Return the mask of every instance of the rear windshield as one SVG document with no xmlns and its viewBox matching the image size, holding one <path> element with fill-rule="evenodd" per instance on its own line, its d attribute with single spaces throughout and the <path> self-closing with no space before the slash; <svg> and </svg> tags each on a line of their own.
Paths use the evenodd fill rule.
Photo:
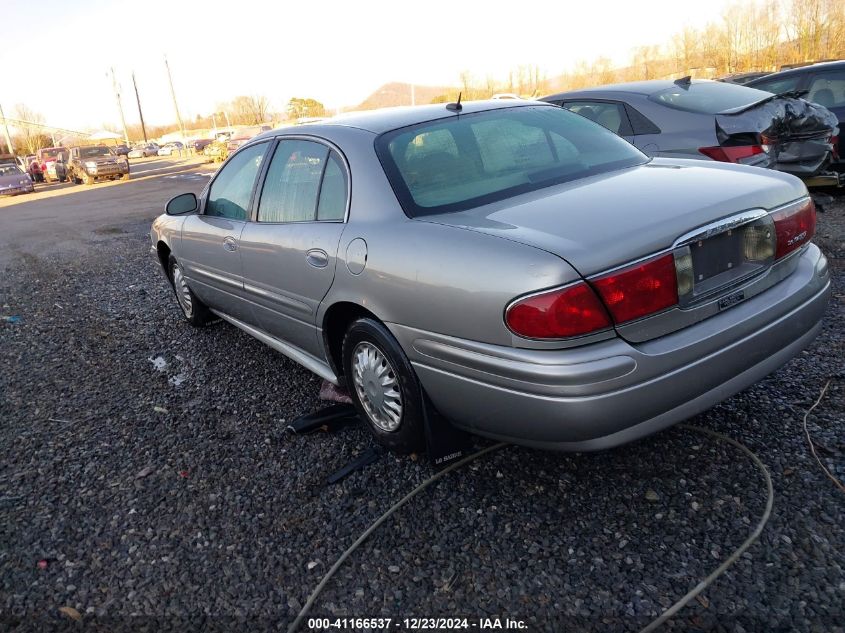
<svg viewBox="0 0 845 633">
<path fill-rule="evenodd" d="M 556 184 L 643 163 L 648 160 L 639 150 L 601 126 L 575 114 L 555 106 L 526 106 L 486 111 L 423 123 L 381 134 L 376 141 L 376 150 L 393 188 L 405 212 L 411 217 L 464 210 Z"/>
<path fill-rule="evenodd" d="M 41 155 L 42 159 L 48 159 L 57 157 L 60 151 L 59 148 L 41 149 Z"/>
<path fill-rule="evenodd" d="M 769 93 L 745 86 L 721 82 L 696 82 L 688 85 L 676 86 L 656 93 L 649 96 L 650 100 L 676 109 L 699 113 L 714 114 L 751 105 L 772 96 Z"/>
</svg>

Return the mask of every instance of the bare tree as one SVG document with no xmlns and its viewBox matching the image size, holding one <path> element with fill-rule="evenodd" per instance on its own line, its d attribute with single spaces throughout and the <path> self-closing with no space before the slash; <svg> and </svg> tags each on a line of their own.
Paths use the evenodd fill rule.
<svg viewBox="0 0 845 633">
<path fill-rule="evenodd" d="M 719 20 L 706 24 L 699 28 L 687 27 L 675 34 L 666 46 L 638 46 L 631 51 L 632 66 L 625 68 L 613 68 L 606 58 L 578 62 L 575 68 L 563 80 L 563 89 L 573 89 L 615 81 L 675 77 L 691 74 L 697 77 L 717 77 L 725 74 L 755 70 L 774 71 L 785 63 L 818 61 L 824 59 L 840 59 L 845 57 L 845 0 L 759 0 L 755 2 L 736 0 L 725 7 Z M 509 85 L 521 92 L 527 89 L 524 67 L 510 73 Z"/>
<path fill-rule="evenodd" d="M 249 96 L 242 95 L 236 97 L 229 103 L 225 105 L 223 109 L 228 115 L 232 124 L 241 125 L 254 125 L 263 123 L 267 120 L 269 108 L 269 101 L 266 97 L 257 95 Z"/>
<path fill-rule="evenodd" d="M 33 154 L 38 149 L 42 147 L 46 147 L 50 145 L 50 139 L 42 132 L 42 128 L 38 125 L 44 123 L 44 117 L 40 113 L 36 112 L 24 104 L 20 103 L 15 106 L 14 112 L 15 118 L 23 122 L 16 126 L 19 132 L 18 137 L 29 154 Z M 29 123 L 36 125 L 27 125 Z"/>
</svg>

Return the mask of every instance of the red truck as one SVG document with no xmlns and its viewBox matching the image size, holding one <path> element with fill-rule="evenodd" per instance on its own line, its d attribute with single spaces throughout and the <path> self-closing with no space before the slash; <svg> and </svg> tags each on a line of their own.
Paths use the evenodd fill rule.
<svg viewBox="0 0 845 633">
<path fill-rule="evenodd" d="M 61 169 L 57 170 L 56 160 L 61 154 L 66 162 L 67 158 L 67 149 L 62 147 L 51 147 L 37 150 L 36 156 L 45 180 L 48 184 L 56 180 L 61 181 L 65 181 L 65 175 Z"/>
</svg>

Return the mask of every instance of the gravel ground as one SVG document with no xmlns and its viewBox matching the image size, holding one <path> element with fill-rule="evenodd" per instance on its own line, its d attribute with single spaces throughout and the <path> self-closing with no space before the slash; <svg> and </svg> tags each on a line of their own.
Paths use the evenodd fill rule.
<svg viewBox="0 0 845 633">
<path fill-rule="evenodd" d="M 4 630 L 78 629 L 77 613 L 88 630 L 238 630 L 285 627 L 338 555 L 383 511 L 435 471 L 424 459 L 387 457 L 332 487 L 324 478 L 371 444 L 361 427 L 301 437 L 285 434 L 285 422 L 318 406 L 319 379 L 225 323 L 197 331 L 182 323 L 170 291 L 147 252 L 147 223 L 132 223 L 102 233 L 85 256 L 26 257 L 0 278 L 0 314 L 20 316 L 18 323 L 0 323 L 0 617 Z M 314 616 L 469 617 L 505 616 L 525 621 L 530 630 L 638 630 L 698 582 L 747 537 L 763 511 L 766 493 L 760 473 L 736 448 L 678 427 L 633 445 L 597 454 L 555 454 L 508 447 L 484 457 L 421 494 L 370 537 L 329 584 L 312 611 Z M 835 288 L 823 332 L 811 348 L 766 380 L 690 421 L 745 442 L 770 467 L 775 489 L 774 513 L 760 540 L 711 588 L 667 626 L 665 630 L 842 631 L 845 620 L 845 499 L 812 460 L 800 419 L 829 379 L 828 394 L 810 418 L 810 429 L 827 466 L 845 479 L 845 259 L 845 199 L 819 214 L 819 242 L 830 256 Z"/>
</svg>

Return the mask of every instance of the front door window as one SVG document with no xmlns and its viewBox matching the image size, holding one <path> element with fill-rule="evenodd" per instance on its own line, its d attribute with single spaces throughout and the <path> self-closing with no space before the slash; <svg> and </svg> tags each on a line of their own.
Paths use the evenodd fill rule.
<svg viewBox="0 0 845 633">
<path fill-rule="evenodd" d="M 249 205 L 256 178 L 260 170 L 262 162 L 268 143 L 264 142 L 245 148 L 234 155 L 224 166 L 211 185 L 205 210 L 205 215 L 244 221 L 248 219 L 248 213 Z"/>
</svg>

